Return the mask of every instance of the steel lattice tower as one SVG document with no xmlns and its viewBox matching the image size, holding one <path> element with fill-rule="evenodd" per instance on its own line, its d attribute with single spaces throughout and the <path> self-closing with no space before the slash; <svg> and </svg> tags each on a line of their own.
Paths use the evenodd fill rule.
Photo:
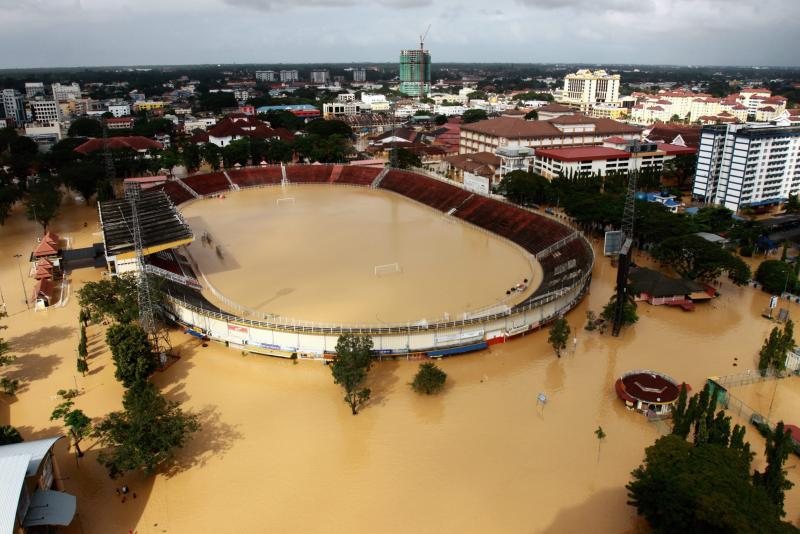
<svg viewBox="0 0 800 534">
<path fill-rule="evenodd" d="M 162 354 L 156 321 L 149 280 L 147 274 L 143 251 L 142 235 L 138 209 L 141 193 L 140 183 L 125 183 L 125 195 L 130 204 L 134 245 L 138 267 L 138 300 L 140 325 L 149 337 L 153 352 L 160 355 Z"/>
<path fill-rule="evenodd" d="M 628 178 L 628 184 L 623 212 L 622 229 L 622 244 L 618 260 L 618 267 L 616 285 L 616 299 L 612 329 L 612 335 L 615 337 L 619 335 L 624 317 L 624 309 L 627 299 L 627 283 L 634 232 L 635 204 L 636 187 L 638 171 L 630 171 Z"/>
<path fill-rule="evenodd" d="M 104 120 L 103 125 L 103 151 L 106 179 L 110 187 L 113 186 L 113 182 L 115 178 L 115 171 L 112 154 L 111 153 L 108 142 L 108 134 L 106 122 Z"/>
</svg>

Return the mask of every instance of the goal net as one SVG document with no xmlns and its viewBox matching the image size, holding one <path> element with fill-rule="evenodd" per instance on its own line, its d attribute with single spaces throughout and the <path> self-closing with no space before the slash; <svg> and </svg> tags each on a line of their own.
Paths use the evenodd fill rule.
<svg viewBox="0 0 800 534">
<path fill-rule="evenodd" d="M 283 198 L 280 198 L 276 199 L 276 205 L 279 207 L 284 206 L 294 206 L 295 202 L 295 198 L 293 197 L 287 197 Z"/>
<path fill-rule="evenodd" d="M 377 265 L 374 268 L 374 276 L 382 276 L 394 274 L 397 274 L 401 272 L 401 268 L 399 263 L 389 263 L 391 264 Z"/>
</svg>

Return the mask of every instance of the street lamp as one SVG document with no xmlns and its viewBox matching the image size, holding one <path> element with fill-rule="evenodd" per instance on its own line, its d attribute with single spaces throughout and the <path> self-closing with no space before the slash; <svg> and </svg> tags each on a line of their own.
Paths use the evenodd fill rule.
<svg viewBox="0 0 800 534">
<path fill-rule="evenodd" d="M 30 309 L 26 291 L 24 283 L 24 280 L 21 269 L 20 259 L 22 255 L 18 253 L 12 256 L 17 259 L 19 273 L 20 275 L 20 279 L 26 306 L 26 309 Z"/>
</svg>

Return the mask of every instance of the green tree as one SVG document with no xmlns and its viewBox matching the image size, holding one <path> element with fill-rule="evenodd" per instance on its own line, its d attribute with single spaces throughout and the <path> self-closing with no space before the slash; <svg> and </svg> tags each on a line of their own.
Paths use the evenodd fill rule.
<svg viewBox="0 0 800 534">
<path fill-rule="evenodd" d="M 770 293 L 776 294 L 780 294 L 788 290 L 793 290 L 798 282 L 797 277 L 791 265 L 779 260 L 767 260 L 762 262 L 756 270 L 755 279 L 762 285 L 764 290 Z"/>
<path fill-rule="evenodd" d="M 344 122 L 340 120 L 315 120 L 308 123 L 305 127 L 305 131 L 311 135 L 316 135 L 322 138 L 327 138 L 334 135 L 338 135 L 346 138 L 352 135 L 352 128 Z"/>
<path fill-rule="evenodd" d="M 89 417 L 85 415 L 83 411 L 79 409 L 73 409 L 76 392 L 73 390 L 59 390 L 58 395 L 63 400 L 53 411 L 50 418 L 50 421 L 61 420 L 68 431 L 76 451 L 76 455 L 81 458 L 84 454 L 80 448 L 80 442 L 91 433 L 91 421 Z"/>
<path fill-rule="evenodd" d="M 33 180 L 29 187 L 27 196 L 25 200 L 28 220 L 34 220 L 43 226 L 45 232 L 49 223 L 55 216 L 60 206 L 62 195 L 57 183 L 52 177 L 46 176 L 39 176 Z"/>
<path fill-rule="evenodd" d="M 68 137 L 90 137 L 95 138 L 102 137 L 103 133 L 103 127 L 99 120 L 87 117 L 81 117 L 73 121 L 70 126 L 67 133 Z"/>
<path fill-rule="evenodd" d="M 81 373 L 84 377 L 88 370 L 89 370 L 88 365 L 86 358 L 78 357 L 77 360 L 76 367 L 77 371 Z"/>
<path fill-rule="evenodd" d="M 59 177 L 67 186 L 81 194 L 87 202 L 97 191 L 98 183 L 105 179 L 105 169 L 99 162 L 93 161 L 81 161 L 70 163 L 63 167 L 59 173 Z"/>
<path fill-rule="evenodd" d="M 558 358 L 560 358 L 562 349 L 563 351 L 566 347 L 571 331 L 570 327 L 565 318 L 559 316 L 552 324 L 549 330 L 549 334 L 548 341 L 553 348 Z"/>
<path fill-rule="evenodd" d="M 539 119 L 538 111 L 534 110 L 532 110 L 527 112 L 524 116 L 525 120 L 531 120 L 535 121 Z"/>
<path fill-rule="evenodd" d="M 784 465 L 794 447 L 790 431 L 785 428 L 783 421 L 779 421 L 773 431 L 769 431 L 766 436 L 765 455 L 767 463 L 765 470 L 761 472 L 756 471 L 753 475 L 753 481 L 755 485 L 764 488 L 770 500 L 779 508 L 781 517 L 785 515 L 784 506 L 785 492 L 792 488 L 794 484 L 788 480 Z"/>
<path fill-rule="evenodd" d="M 503 195 L 511 202 L 522 205 L 529 205 L 535 203 L 540 204 L 545 202 L 551 193 L 551 188 L 550 183 L 547 179 L 540 175 L 520 170 L 516 170 L 506 174 L 498 185 L 497 192 Z"/>
<path fill-rule="evenodd" d="M 78 292 L 79 305 L 86 310 L 92 322 L 98 323 L 107 320 L 112 320 L 122 324 L 138 320 L 138 285 L 136 277 L 130 273 L 118 276 L 105 278 L 95 282 L 87 282 Z"/>
<path fill-rule="evenodd" d="M 718 245 L 710 242 L 699 236 L 694 234 L 685 236 L 668 238 L 652 249 L 652 256 L 663 265 L 672 269 L 683 277 L 705 281 L 713 281 L 726 272 L 734 283 L 741 285 L 746 284 L 750 277 L 749 267 L 740 259 Z"/>
<path fill-rule="evenodd" d="M 401 169 L 406 169 L 414 167 L 421 167 L 422 163 L 418 155 L 410 150 L 405 148 L 395 148 L 396 154 L 397 167 Z"/>
<path fill-rule="evenodd" d="M 481 109 L 468 109 L 463 113 L 462 118 L 462 122 L 465 124 L 474 123 L 479 121 L 488 120 L 488 115 L 486 111 Z"/>
<path fill-rule="evenodd" d="M 100 445 L 107 448 L 99 453 L 98 461 L 105 466 L 110 476 L 115 478 L 128 471 L 141 470 L 147 475 L 152 474 L 157 468 L 169 465 L 173 458 L 175 449 L 183 447 L 191 434 L 199 430 L 200 426 L 197 416 L 182 412 L 179 402 L 166 400 L 151 383 L 142 382 L 127 390 L 123 397 L 123 410 L 111 413 L 95 426 L 94 434 Z"/>
<path fill-rule="evenodd" d="M 372 355 L 373 343 L 371 337 L 348 334 L 339 336 L 336 347 L 336 354 L 330 367 L 335 383 L 341 385 L 345 391 L 344 401 L 350 406 L 353 415 L 357 414 L 359 409 L 369 400 L 371 392 L 369 388 L 362 387 L 372 363 Z"/>
<path fill-rule="evenodd" d="M 23 438 L 21 436 L 19 432 L 15 427 L 8 425 L 2 425 L 0 428 L 0 446 L 13 444 L 23 442 Z"/>
<path fill-rule="evenodd" d="M 153 352 L 146 332 L 136 323 L 113 324 L 106 332 L 106 341 L 112 353 L 112 358 L 116 366 L 115 378 L 128 388 L 145 381 L 157 368 L 158 364 L 157 357 Z"/>
<path fill-rule="evenodd" d="M 784 326 L 783 332 L 777 327 L 773 328 L 769 335 L 765 340 L 759 353 L 759 360 L 758 367 L 763 376 L 770 369 L 780 372 L 785 370 L 785 365 L 787 353 L 795 347 L 795 342 L 793 334 L 793 323 L 790 319 Z"/>
<path fill-rule="evenodd" d="M 434 116 L 434 122 L 435 124 L 440 126 L 446 124 L 448 119 L 446 115 L 440 114 L 438 114 Z"/>
<path fill-rule="evenodd" d="M 733 213 L 730 209 L 722 206 L 707 206 L 699 209 L 693 219 L 697 225 L 699 231 L 703 231 L 717 233 L 728 232 L 734 224 Z"/>
<path fill-rule="evenodd" d="M 790 195 L 784 205 L 784 212 L 788 214 L 794 214 L 800 212 L 800 200 L 797 194 L 793 195 Z"/>
<path fill-rule="evenodd" d="M 12 208 L 21 196 L 21 190 L 11 180 L 11 176 L 0 170 L 0 225 L 3 225 L 10 213 Z"/>
<path fill-rule="evenodd" d="M 289 143 L 280 139 L 273 139 L 268 142 L 266 149 L 266 158 L 269 163 L 280 163 L 291 162 L 293 154 L 292 145 Z"/>
<path fill-rule="evenodd" d="M 624 327 L 638 322 L 637 305 L 632 299 L 626 299 L 623 309 L 623 316 L 622 323 Z M 610 322 L 614 321 L 616 306 L 616 294 L 613 294 L 602 310 L 601 315 L 606 321 Z"/>
<path fill-rule="evenodd" d="M 219 170 L 220 166 L 220 162 L 221 154 L 220 148 L 216 145 L 212 143 L 206 143 L 201 146 L 200 151 L 203 159 L 207 164 L 211 166 L 214 171 Z"/>
<path fill-rule="evenodd" d="M 226 146 L 221 149 L 221 153 L 224 161 L 225 167 L 231 167 L 237 163 L 242 165 L 246 165 L 250 157 L 250 140 L 246 138 L 236 140 L 232 141 Z"/>
<path fill-rule="evenodd" d="M 412 389 L 417 392 L 429 395 L 439 392 L 444 386 L 447 377 L 446 373 L 442 370 L 434 363 L 431 362 L 421 363 L 411 385 Z"/>
<path fill-rule="evenodd" d="M 644 464 L 632 471 L 633 480 L 627 485 L 629 502 L 648 522 L 653 531 L 660 533 L 695 532 L 795 532 L 794 527 L 781 521 L 779 509 L 770 501 L 766 492 L 750 482 L 750 460 L 741 451 L 716 444 L 692 445 L 674 434 L 658 438 L 655 444 L 647 448 Z"/>
<path fill-rule="evenodd" d="M 88 339 L 87 339 L 85 326 L 82 324 L 80 328 L 80 335 L 78 347 L 78 353 L 79 357 L 84 359 L 88 357 Z"/>
<path fill-rule="evenodd" d="M 202 159 L 201 150 L 197 144 L 189 142 L 182 146 L 180 154 L 182 163 L 186 168 L 188 172 L 195 172 L 200 166 Z"/>
</svg>

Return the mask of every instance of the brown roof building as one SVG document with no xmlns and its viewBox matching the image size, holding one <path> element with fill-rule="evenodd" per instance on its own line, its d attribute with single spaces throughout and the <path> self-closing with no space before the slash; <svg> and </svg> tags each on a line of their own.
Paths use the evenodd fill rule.
<svg viewBox="0 0 800 534">
<path fill-rule="evenodd" d="M 606 118 L 594 118 L 579 114 L 569 114 L 546 120 L 531 121 L 502 117 L 461 125 L 460 153 L 465 154 L 480 152 L 493 152 L 499 147 L 509 145 L 518 145 L 533 148 L 596 145 L 601 145 L 606 138 L 616 136 L 629 140 L 640 139 L 641 129 Z"/>
</svg>

